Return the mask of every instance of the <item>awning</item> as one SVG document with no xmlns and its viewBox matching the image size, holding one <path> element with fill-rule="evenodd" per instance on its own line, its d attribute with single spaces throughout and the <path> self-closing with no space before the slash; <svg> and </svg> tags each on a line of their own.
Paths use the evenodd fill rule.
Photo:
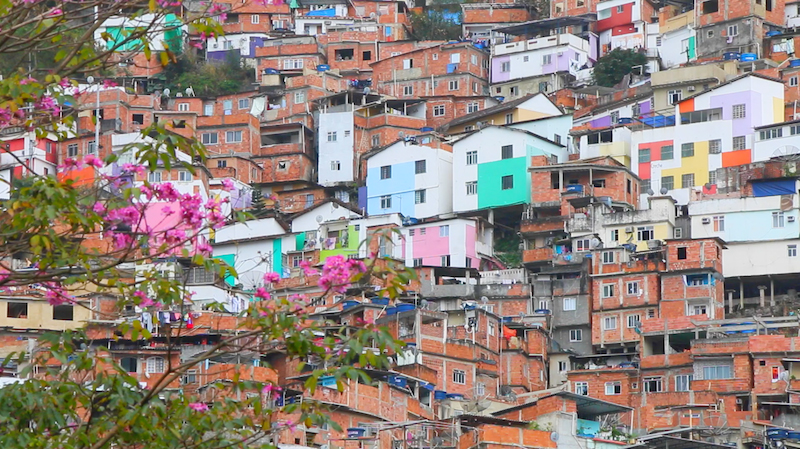
<svg viewBox="0 0 800 449">
<path fill-rule="evenodd" d="M 798 193 L 796 187 L 797 183 L 796 179 L 780 179 L 782 180 L 758 181 L 752 183 L 754 197 L 760 197 L 784 195 L 789 195 Z"/>
</svg>

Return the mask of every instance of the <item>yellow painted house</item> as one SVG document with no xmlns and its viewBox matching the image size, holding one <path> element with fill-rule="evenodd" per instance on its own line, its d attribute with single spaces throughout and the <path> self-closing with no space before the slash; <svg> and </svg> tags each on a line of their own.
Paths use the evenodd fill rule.
<svg viewBox="0 0 800 449">
<path fill-rule="evenodd" d="M 546 117 L 561 115 L 565 113 L 557 106 L 543 93 L 537 93 L 528 95 L 496 105 L 492 107 L 457 118 L 443 126 L 443 130 L 449 134 L 458 134 L 476 130 L 481 124 L 492 125 L 499 125 L 515 123 Z"/>
</svg>

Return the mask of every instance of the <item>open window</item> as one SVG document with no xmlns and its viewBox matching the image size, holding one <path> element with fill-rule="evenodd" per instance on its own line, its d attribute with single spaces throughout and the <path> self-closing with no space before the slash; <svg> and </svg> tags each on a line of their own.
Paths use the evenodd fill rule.
<svg viewBox="0 0 800 449">
<path fill-rule="evenodd" d="M 719 8 L 719 5 L 718 0 L 707 0 L 702 3 L 702 13 L 705 14 L 709 14 L 718 12 Z"/>
<path fill-rule="evenodd" d="M 335 50 L 335 57 L 336 61 L 340 61 L 351 60 L 354 58 L 354 50 L 352 49 L 337 49 L 339 50 Z"/>
</svg>

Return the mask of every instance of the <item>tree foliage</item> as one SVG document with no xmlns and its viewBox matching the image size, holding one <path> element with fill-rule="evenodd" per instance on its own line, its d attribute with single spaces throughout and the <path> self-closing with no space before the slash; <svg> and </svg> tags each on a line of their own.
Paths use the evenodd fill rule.
<svg viewBox="0 0 800 449">
<path fill-rule="evenodd" d="M 169 183 L 149 183 L 148 173 L 180 167 L 191 172 L 207 157 L 203 145 L 172 131 L 176 125 L 166 118 L 143 128 L 139 139 L 119 150 L 61 161 L 62 176 L 32 176 L 12 184 L 10 199 L 0 201 L 0 290 L 36 297 L 55 306 L 89 307 L 82 297 L 100 298 L 113 302 L 112 308 L 92 308 L 91 315 L 105 327 L 40 335 L 31 351 L 14 352 L 0 366 L 17 363 L 23 382 L 0 388 L 0 443 L 8 447 L 47 448 L 187 448 L 274 447 L 270 438 L 299 424 L 311 425 L 331 422 L 322 404 L 309 399 L 298 403 L 275 400 L 281 394 L 275 379 L 245 380 L 237 373 L 207 386 L 217 394 L 209 401 L 175 387 L 189 370 L 207 362 L 263 354 L 282 354 L 288 365 L 303 368 L 310 356 L 320 360 L 325 369 L 307 369 L 300 389 L 313 392 L 321 375 L 334 376 L 340 389 L 347 382 L 367 379 L 361 368 L 388 369 L 387 356 L 400 348 L 386 331 L 367 323 L 355 328 L 332 328 L 328 322 L 310 320 L 303 297 L 275 297 L 273 287 L 281 276 L 267 272 L 263 286 L 251 294 L 219 283 L 218 287 L 236 295 L 253 295 L 241 312 L 227 312 L 238 325 L 219 334 L 201 352 L 187 357 L 180 352 L 189 327 L 183 319 L 154 333 L 143 322 L 143 315 L 125 317 L 122 311 L 139 309 L 155 315 L 166 309 L 189 313 L 188 280 L 160 268 L 176 258 L 215 274 L 218 279 L 238 275 L 232 267 L 211 255 L 211 232 L 254 218 L 245 212 L 224 213 L 224 200 L 181 192 Z M 115 51 L 133 42 L 149 58 L 159 20 L 181 5 L 172 1 L 87 0 L 83 1 L 0 0 L 0 53 L 36 52 L 42 63 L 15 71 L 0 81 L 0 127 L 15 127 L 48 139 L 75 138 L 75 116 L 87 91 L 71 78 L 108 69 Z M 382 284 L 381 295 L 396 299 L 414 272 L 375 260 L 357 261 L 331 256 L 321 268 L 305 267 L 305 277 L 318 280 L 324 294 L 344 294 L 351 283 Z M 114 345 L 157 348 L 165 353 L 166 364 L 145 389 L 119 362 Z M 103 33 L 106 45 L 96 45 L 95 33 L 104 21 L 122 12 L 147 22 L 115 36 Z M 208 11 L 185 20 L 206 37 L 220 34 L 221 28 Z M 153 207 L 176 220 L 170 226 L 156 227 L 145 218 Z M 203 94 L 205 86 L 188 75 L 176 79 L 176 87 L 191 87 Z M 7 155 L 30 174 L 35 170 L 4 146 Z M 165 64 L 180 60 L 167 49 L 160 60 Z M 216 83 L 231 74 L 211 67 Z M 24 268 L 11 262 L 23 258 L 32 263 Z M 77 177 L 87 169 L 95 176 L 85 179 Z M 232 190 L 232 182 L 223 180 L 224 190 Z"/>
<path fill-rule="evenodd" d="M 617 84 L 628 74 L 632 72 L 634 67 L 641 66 L 643 71 L 646 69 L 647 58 L 644 54 L 633 50 L 625 50 L 616 48 L 599 59 L 596 64 L 593 71 L 595 81 L 599 86 L 612 87 Z"/>
<path fill-rule="evenodd" d="M 420 13 L 412 13 L 410 19 L 414 36 L 419 40 L 458 40 L 461 35 L 461 27 L 459 23 L 451 18 L 447 13 L 441 10 L 428 9 Z"/>
<path fill-rule="evenodd" d="M 253 70 L 242 65 L 237 53 L 229 52 L 223 61 L 201 61 L 193 51 L 187 51 L 180 55 L 175 62 L 166 66 L 163 74 L 167 82 L 167 86 L 174 92 L 182 92 L 190 86 L 198 96 L 215 96 L 233 94 L 241 91 L 251 85 L 255 79 Z"/>
</svg>

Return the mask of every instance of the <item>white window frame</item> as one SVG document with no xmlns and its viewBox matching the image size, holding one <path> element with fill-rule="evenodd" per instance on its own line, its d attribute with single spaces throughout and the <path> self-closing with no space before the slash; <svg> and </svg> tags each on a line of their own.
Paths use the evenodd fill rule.
<svg viewBox="0 0 800 449">
<path fill-rule="evenodd" d="M 477 181 L 470 181 L 465 183 L 466 189 L 466 195 L 470 196 L 472 195 L 476 195 L 477 193 Z"/>
<path fill-rule="evenodd" d="M 616 296 L 615 294 L 616 284 L 610 283 L 606 284 L 602 284 L 602 298 L 612 298 Z"/>
<path fill-rule="evenodd" d="M 457 80 L 449 80 L 448 85 L 448 90 L 451 91 L 455 91 L 459 89 L 459 81 Z"/>
<path fill-rule="evenodd" d="M 613 251 L 606 251 L 602 252 L 602 263 L 605 264 L 614 264 L 615 262 L 615 252 Z"/>
<path fill-rule="evenodd" d="M 772 227 L 775 228 L 784 228 L 785 226 L 785 215 L 783 211 L 780 211 L 776 212 L 772 212 Z"/>
<path fill-rule="evenodd" d="M 187 170 L 179 170 L 178 175 L 179 181 L 182 182 L 189 182 L 193 181 L 193 177 L 191 173 Z"/>
<path fill-rule="evenodd" d="M 189 103 L 178 103 L 178 111 L 182 112 L 186 112 L 190 110 L 190 106 Z"/>
<path fill-rule="evenodd" d="M 573 297 L 566 297 L 564 298 L 563 299 L 563 311 L 573 311 L 577 310 L 577 298 Z"/>
<path fill-rule="evenodd" d="M 446 110 L 444 105 L 437 105 L 433 107 L 433 116 L 436 117 L 440 117 L 446 115 Z"/>
<path fill-rule="evenodd" d="M 637 296 L 641 295 L 641 289 L 640 282 L 638 281 L 628 281 L 630 282 L 626 282 L 626 290 L 627 296 Z"/>
<path fill-rule="evenodd" d="M 622 382 L 618 381 L 605 382 L 605 390 L 604 392 L 606 396 L 613 396 L 621 394 L 621 383 Z"/>
<path fill-rule="evenodd" d="M 467 151 L 466 154 L 466 165 L 476 165 L 478 162 L 478 152 L 475 150 L 471 151 Z"/>
<path fill-rule="evenodd" d="M 691 382 L 693 379 L 693 375 L 689 374 L 685 374 L 681 375 L 675 375 L 675 389 L 674 391 L 678 392 L 691 391 Z"/>
<path fill-rule="evenodd" d="M 458 369 L 454 369 L 452 378 L 454 384 L 465 385 L 466 383 L 466 371 Z"/>
<path fill-rule="evenodd" d="M 737 104 L 732 106 L 732 118 L 735 119 L 739 119 L 746 118 L 747 113 L 746 112 L 746 104 Z"/>
<path fill-rule="evenodd" d="M 626 316 L 627 328 L 634 328 L 638 327 L 641 323 L 641 316 L 638 314 L 631 314 Z"/>
<path fill-rule="evenodd" d="M 797 257 L 797 245 L 795 244 L 791 245 L 787 245 L 787 251 L 788 257 L 792 258 L 793 257 Z"/>
<path fill-rule="evenodd" d="M 603 330 L 616 330 L 618 327 L 618 320 L 616 315 L 609 315 L 603 317 Z"/>
<path fill-rule="evenodd" d="M 201 142 L 205 145 L 215 145 L 219 143 L 219 137 L 217 132 L 211 132 L 209 133 L 202 133 L 201 136 Z"/>
<path fill-rule="evenodd" d="M 442 237 L 448 237 L 449 235 L 449 225 L 442 225 L 440 226 L 439 227 L 439 236 Z"/>
<path fill-rule="evenodd" d="M 424 189 L 418 189 L 420 190 L 415 190 L 415 204 L 422 204 L 426 203 L 427 198 L 426 197 L 426 190 Z"/>
<path fill-rule="evenodd" d="M 575 394 L 581 395 L 588 396 L 589 393 L 588 382 L 582 381 L 579 381 L 575 382 Z"/>
<path fill-rule="evenodd" d="M 570 329 L 569 332 L 569 341 L 572 342 L 580 342 L 583 340 L 582 337 L 582 329 Z"/>
<path fill-rule="evenodd" d="M 155 374 L 164 373 L 166 368 L 166 359 L 158 356 L 146 358 L 145 369 L 145 374 Z"/>
<path fill-rule="evenodd" d="M 663 377 L 659 376 L 652 377 L 646 377 L 643 379 L 643 383 L 642 387 L 644 392 L 651 393 L 655 393 L 664 392 L 664 381 Z M 655 383 L 655 389 L 651 388 L 651 383 Z"/>
<path fill-rule="evenodd" d="M 236 130 L 238 131 L 226 131 L 226 143 L 241 143 L 243 140 L 243 134 L 241 130 Z"/>
<path fill-rule="evenodd" d="M 251 17 L 251 24 L 259 24 L 260 22 L 260 16 L 257 14 L 251 14 L 250 19 Z"/>
<path fill-rule="evenodd" d="M 390 209 L 392 206 L 392 202 L 391 195 L 384 195 L 380 197 L 381 207 L 381 209 Z"/>
</svg>

